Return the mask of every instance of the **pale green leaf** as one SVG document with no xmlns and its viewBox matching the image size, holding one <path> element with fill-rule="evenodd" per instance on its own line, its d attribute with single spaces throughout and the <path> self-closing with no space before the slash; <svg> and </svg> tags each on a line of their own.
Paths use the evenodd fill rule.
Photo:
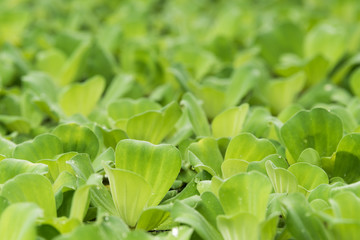
<svg viewBox="0 0 360 240">
<path fill-rule="evenodd" d="M 143 210 L 147 207 L 152 194 L 152 189 L 150 184 L 141 176 L 137 173 L 122 169 L 113 169 L 106 165 L 104 167 L 109 179 L 110 183 L 110 187 L 113 198 L 117 212 L 130 227 L 135 227 L 138 220 Z"/>
<path fill-rule="evenodd" d="M 174 128 L 176 123 L 179 119 L 181 115 L 181 110 L 179 106 L 176 102 L 173 102 L 168 105 L 164 107 L 161 111 L 148 111 L 142 114 L 136 115 L 127 121 L 126 131 L 129 137 L 135 139 L 148 141 L 154 144 L 159 144 L 170 132 Z"/>
<path fill-rule="evenodd" d="M 227 159 L 227 160 L 223 162 L 221 166 L 222 174 L 223 178 L 225 179 L 235 175 L 242 172 L 246 172 L 248 168 L 249 164 L 247 161 L 238 159 Z"/>
<path fill-rule="evenodd" d="M 233 138 L 232 138 L 228 146 L 225 157 L 225 161 L 228 159 L 240 159 L 245 160 L 250 162 L 255 161 L 259 161 L 268 155 L 276 153 L 276 150 L 273 144 L 269 140 L 265 139 L 257 139 L 254 135 L 247 133 L 243 133 Z"/>
<path fill-rule="evenodd" d="M 26 173 L 17 176 L 10 180 L 6 182 L 3 186 L 1 191 L 1 195 L 7 198 L 11 203 L 24 202 L 32 202 L 37 204 L 44 212 L 44 217 L 48 218 L 52 218 L 56 217 L 56 211 L 54 193 L 50 181 L 46 177 L 36 174 L 30 173 Z"/>
<path fill-rule="evenodd" d="M 180 152 L 173 145 L 154 145 L 148 142 L 124 139 L 117 144 L 115 155 L 116 155 L 115 164 L 116 168 L 131 171 L 143 177 L 146 182 L 150 184 L 152 192 L 152 196 L 148 203 L 148 206 L 154 206 L 160 203 L 161 200 L 172 185 L 180 171 L 181 161 Z"/>
<path fill-rule="evenodd" d="M 0 221 L 0 239 L 13 240 L 32 240 L 36 239 L 37 234 L 36 229 L 36 220 L 42 216 L 43 211 L 37 206 L 33 203 L 17 203 L 13 204 L 6 209 L 1 216 Z"/>
<path fill-rule="evenodd" d="M 211 135 L 210 131 L 210 127 L 208 122 L 207 117 L 204 111 L 201 107 L 201 105 L 198 101 L 192 94 L 188 92 L 188 93 L 184 94 L 184 95 L 181 102 L 185 107 L 184 111 L 188 116 L 191 123 L 194 131 L 197 136 L 209 136 Z"/>
<path fill-rule="evenodd" d="M 127 119 L 141 113 L 152 110 L 160 110 L 162 106 L 157 103 L 146 98 L 141 98 L 136 100 L 124 98 L 125 99 L 120 99 L 115 101 L 110 104 L 109 105 L 107 109 L 109 117 L 110 117 L 114 120 Z"/>
<path fill-rule="evenodd" d="M 28 161 L 24 160 L 7 158 L 9 159 L 0 160 L 0 184 L 2 184 L 8 180 L 20 174 L 25 173 L 33 173 L 37 174 L 42 175 L 46 174 L 48 172 L 48 168 L 45 164 L 37 163 L 32 163 Z"/>
<path fill-rule="evenodd" d="M 296 239 L 303 240 L 327 240 L 332 239 L 322 222 L 317 215 L 313 213 L 307 201 L 303 195 L 299 193 L 292 193 L 282 200 L 282 204 L 286 212 L 286 219 L 287 227 L 292 236 Z"/>
<path fill-rule="evenodd" d="M 251 240 L 258 240 L 260 235 L 259 221 L 257 217 L 249 213 L 242 212 L 231 216 L 225 216 L 225 215 L 217 217 L 217 224 L 220 231 L 225 240 L 240 240 L 244 239 Z"/>
<path fill-rule="evenodd" d="M 287 170 L 293 174 L 294 174 L 297 179 L 299 185 L 303 187 L 307 190 L 312 190 L 316 188 L 318 186 L 322 184 L 328 184 L 329 180 L 327 175 L 325 171 L 319 167 L 305 162 L 301 162 L 291 165 Z"/>
<path fill-rule="evenodd" d="M 258 172 L 254 171 L 249 173 L 240 173 L 229 178 L 220 186 L 219 193 L 219 198 L 224 210 L 225 214 L 228 216 L 232 216 L 239 213 L 249 213 L 253 215 L 260 221 L 264 220 L 269 196 L 272 190 L 271 184 L 268 178 L 264 175 Z"/>
<path fill-rule="evenodd" d="M 298 159 L 302 151 L 308 148 L 312 148 L 316 150 L 321 157 L 326 156 L 331 156 L 336 149 L 338 143 L 342 137 L 343 133 L 342 122 L 337 116 L 324 109 L 316 108 L 309 111 L 300 111 L 283 125 L 281 129 L 281 135 L 286 147 L 294 159 Z"/>
<path fill-rule="evenodd" d="M 244 104 L 238 107 L 231 108 L 221 113 L 215 117 L 212 123 L 212 131 L 213 135 L 215 138 L 226 137 L 234 137 L 241 133 L 249 107 L 249 105 L 248 104 Z"/>
<path fill-rule="evenodd" d="M 212 226 L 203 216 L 194 209 L 188 206 L 181 202 L 177 201 L 174 205 L 171 212 L 171 216 L 174 220 L 174 221 L 178 222 L 192 226 L 199 235 L 200 236 L 204 239 L 220 240 L 223 239 L 217 229 Z"/>
<path fill-rule="evenodd" d="M 84 41 L 84 42 L 80 44 L 76 50 L 74 51 L 70 57 L 61 68 L 61 72 L 60 70 L 58 77 L 55 80 L 57 84 L 61 86 L 65 86 L 74 81 L 75 81 L 80 69 L 81 69 L 81 65 L 85 58 L 87 53 L 89 50 L 91 43 L 90 41 Z"/>
<path fill-rule="evenodd" d="M 103 77 L 99 76 L 95 76 L 82 83 L 76 83 L 70 86 L 66 90 L 60 97 L 59 103 L 62 109 L 67 116 L 70 116 L 79 113 L 83 114 L 84 116 L 88 116 L 94 108 L 100 98 L 105 87 L 105 81 Z"/>
<path fill-rule="evenodd" d="M 202 165 L 209 167 L 211 169 L 210 174 L 214 175 L 214 172 L 217 176 L 221 176 L 221 165 L 223 161 L 223 158 L 219 149 L 217 141 L 215 139 L 208 137 L 202 139 L 198 142 L 193 143 L 189 146 L 188 150 L 192 153 L 201 161 Z M 197 167 L 198 167 L 198 164 L 192 166 Z"/>
<path fill-rule="evenodd" d="M 22 143 L 16 146 L 13 153 L 13 157 L 15 158 L 28 160 L 32 162 L 36 162 L 43 159 L 50 159 L 63 152 L 63 147 L 62 143 L 59 138 L 52 134 L 45 133 L 37 136 L 32 140 Z"/>
<path fill-rule="evenodd" d="M 275 167 L 273 163 L 269 160 L 265 163 L 267 173 L 272 183 L 274 189 L 276 193 L 286 193 L 297 192 L 298 190 L 298 182 L 296 176 L 287 170 L 283 168 L 281 168 Z"/>
<path fill-rule="evenodd" d="M 60 139 L 63 144 L 64 152 L 69 152 L 74 151 L 80 153 L 88 153 L 92 161 L 96 156 L 98 154 L 99 144 L 98 138 L 96 136 L 89 128 L 79 125 L 75 123 L 69 123 L 67 124 L 60 125 L 51 132 L 55 135 Z"/>
</svg>

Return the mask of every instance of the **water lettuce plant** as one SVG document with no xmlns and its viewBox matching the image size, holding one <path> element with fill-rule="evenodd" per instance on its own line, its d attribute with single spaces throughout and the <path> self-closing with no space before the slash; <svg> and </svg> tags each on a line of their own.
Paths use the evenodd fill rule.
<svg viewBox="0 0 360 240">
<path fill-rule="evenodd" d="M 274 240 L 298 239 L 311 240 L 360 239 L 360 69 L 360 7 L 356 0 L 304 1 L 228 1 L 152 0 L 144 1 L 60 0 L 32 2 L 28 0 L 1 0 L 0 8 L 0 239 L 9 240 L 163 240 Z"/>
</svg>

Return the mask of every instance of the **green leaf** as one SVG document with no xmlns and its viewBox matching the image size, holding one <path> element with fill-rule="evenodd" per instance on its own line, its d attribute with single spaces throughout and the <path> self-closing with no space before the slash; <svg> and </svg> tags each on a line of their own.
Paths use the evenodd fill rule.
<svg viewBox="0 0 360 240">
<path fill-rule="evenodd" d="M 90 175 L 94 173 L 94 171 L 91 164 L 91 160 L 90 160 L 88 155 L 86 154 L 81 153 L 72 157 L 70 160 L 66 161 L 66 164 L 70 165 L 76 174 L 77 177 L 81 177 L 83 180 L 87 180 L 90 176 Z"/>
<path fill-rule="evenodd" d="M 0 153 L 8 157 L 11 157 L 16 146 L 16 144 L 11 141 L 8 140 L 0 136 Z"/>
<path fill-rule="evenodd" d="M 45 177 L 37 174 L 29 173 L 19 175 L 8 181 L 4 184 L 1 191 L 1 195 L 7 198 L 11 203 L 24 202 L 32 202 L 37 204 L 44 212 L 44 217 L 49 218 L 56 218 L 56 211 L 54 193 L 50 181 Z"/>
<path fill-rule="evenodd" d="M 77 113 L 80 113 L 87 117 L 92 111 L 96 105 L 102 94 L 105 87 L 105 81 L 103 77 L 99 76 L 95 76 L 82 83 L 76 83 L 70 86 L 60 97 L 59 103 L 62 109 L 67 116 L 71 116 Z"/>
<path fill-rule="evenodd" d="M 142 114 L 137 115 L 129 119 L 127 123 L 126 131 L 129 137 L 135 139 L 148 141 L 154 144 L 159 144 L 170 132 L 174 128 L 176 123 L 179 119 L 182 113 L 178 103 L 173 102 L 168 105 L 164 107 L 161 111 L 149 111 Z"/>
<path fill-rule="evenodd" d="M 8 201 L 5 197 L 0 196 L 0 218 L 2 214 L 6 208 L 10 205 Z"/>
<path fill-rule="evenodd" d="M 80 186 L 75 192 L 72 200 L 70 216 L 71 220 L 73 218 L 77 219 L 81 222 L 82 222 L 85 215 L 88 210 L 90 200 L 89 197 L 89 192 L 90 188 L 96 185 L 96 182 L 98 182 L 102 180 L 102 176 L 94 174 L 90 178 L 85 185 Z"/>
<path fill-rule="evenodd" d="M 238 159 L 227 159 L 227 160 L 223 162 L 221 166 L 222 174 L 223 178 L 225 179 L 235 175 L 242 172 L 246 172 L 248 168 L 249 164 L 247 161 Z"/>
<path fill-rule="evenodd" d="M 148 142 L 126 139 L 118 143 L 115 154 L 116 155 L 115 164 L 116 168 L 131 171 L 143 177 L 147 183 L 151 185 L 152 195 L 148 203 L 148 206 L 154 206 L 160 203 L 160 202 L 172 185 L 180 171 L 181 165 L 181 159 L 180 152 L 173 145 L 154 145 Z"/>
<path fill-rule="evenodd" d="M 101 184 L 91 188 L 90 191 L 90 196 L 91 204 L 96 207 L 96 208 L 105 212 L 110 215 L 116 215 L 116 211 L 117 211 L 112 198 L 110 192 L 107 187 Z"/>
<path fill-rule="evenodd" d="M 210 131 L 210 127 L 205 113 L 198 101 L 191 93 L 187 92 L 188 93 L 184 94 L 181 102 L 185 107 L 184 112 L 187 114 L 192 125 L 195 133 L 198 137 L 203 136 L 209 136 L 211 135 Z"/>
<path fill-rule="evenodd" d="M 281 155 L 277 154 L 273 154 L 269 155 L 260 161 L 252 162 L 249 163 L 247 170 L 247 172 L 254 171 L 258 171 L 265 174 L 266 176 L 267 172 L 266 167 L 266 163 L 269 159 L 276 167 L 280 168 L 284 168 L 287 169 L 289 165 L 288 164 L 286 160 Z"/>
<path fill-rule="evenodd" d="M 325 184 L 319 185 L 318 187 L 311 191 L 311 192 L 308 197 L 309 202 L 310 202 L 316 199 L 321 199 L 327 202 L 328 202 L 330 195 L 333 191 L 333 187 L 335 189 L 338 189 L 338 191 L 343 191 L 338 187 L 345 185 L 342 183 L 338 182 L 331 185 Z M 335 190 L 335 194 L 337 191 Z"/>
<path fill-rule="evenodd" d="M 29 134 L 31 130 L 31 125 L 29 121 L 23 117 L 18 116 L 4 115 L 0 115 L 0 122 L 2 122 L 6 127 L 9 131 L 22 133 L 25 134 Z"/>
<path fill-rule="evenodd" d="M 32 203 L 15 203 L 10 206 L 5 210 L 1 216 L 0 221 L 0 239 L 13 240 L 31 240 L 35 239 L 37 235 L 36 230 L 36 220 L 40 217 L 42 217 L 42 211 L 36 204 Z"/>
<path fill-rule="evenodd" d="M 201 85 L 195 82 L 190 82 L 189 84 L 190 92 L 194 93 L 195 97 L 201 100 L 203 109 L 208 118 L 213 118 L 218 114 L 224 109 L 224 105 L 225 93 L 217 84 L 218 79 L 214 78 L 209 78 L 211 79 L 205 82 Z"/>
<path fill-rule="evenodd" d="M 219 190 L 221 186 L 225 180 L 222 179 L 216 176 L 213 176 L 211 180 L 211 189 L 214 194 L 219 198 Z"/>
<path fill-rule="evenodd" d="M 92 163 L 93 168 L 95 172 L 98 172 L 102 170 L 103 169 L 102 164 L 103 161 L 108 161 L 115 162 L 115 150 L 114 152 L 115 146 L 114 149 L 110 147 L 111 148 L 109 148 L 105 150 L 100 154 L 96 157 L 96 158 Z"/>
<path fill-rule="evenodd" d="M 21 115 L 20 98 L 20 97 L 16 95 L 9 92 L 10 93 L 7 93 L 6 92 L 5 89 L 1 89 L 2 94 L 5 94 L 2 98 L 0 102 L 1 112 L 4 116 L 7 115 L 13 116 L 20 115 Z"/>
<path fill-rule="evenodd" d="M 100 131 L 101 131 L 104 144 L 105 147 L 107 148 L 111 147 L 114 149 L 119 141 L 124 139 L 128 138 L 127 134 L 123 131 L 119 129 L 114 129 L 110 130 L 103 128 L 99 127 Z"/>
<path fill-rule="evenodd" d="M 39 109 L 40 110 L 46 115 L 56 122 L 58 122 L 61 114 L 59 113 L 61 112 L 59 106 L 52 103 L 47 102 L 45 99 L 35 98 L 33 100 L 34 104 L 36 104 Z"/>
<path fill-rule="evenodd" d="M 132 99 L 128 99 L 123 99 L 117 100 L 109 104 L 109 105 L 107 109 L 109 117 L 111 117 L 113 120 L 128 119 L 138 114 L 153 110 L 159 110 L 161 109 L 161 105 L 153 101 L 146 98 L 142 98 L 134 100 Z"/>
<path fill-rule="evenodd" d="M 334 214 L 336 218 L 343 219 L 355 220 L 360 221 L 360 218 L 358 214 L 357 214 L 360 209 L 360 199 L 354 193 L 350 192 L 339 192 L 339 193 L 332 197 L 329 201 L 333 210 L 334 210 Z"/>
<path fill-rule="evenodd" d="M 318 55 L 325 57 L 329 61 L 331 66 L 335 65 L 338 60 L 345 54 L 347 43 L 346 45 L 347 37 L 346 30 L 342 26 L 338 24 L 333 24 L 325 22 L 326 23 L 316 25 L 307 35 L 305 41 L 304 47 L 305 55 L 308 58 Z"/>
<path fill-rule="evenodd" d="M 190 197 L 199 195 L 199 190 L 198 192 L 197 187 L 200 182 L 205 180 L 205 181 L 210 179 L 211 177 L 211 175 L 204 171 L 202 171 L 193 176 L 192 178 L 186 185 L 184 189 L 174 197 L 171 198 L 166 200 L 163 202 L 161 202 L 162 206 L 164 204 L 174 203 L 176 200 L 180 200 L 189 199 Z M 213 180 L 212 183 L 214 182 Z"/>
<path fill-rule="evenodd" d="M 303 150 L 300 155 L 297 161 L 298 162 L 306 162 L 320 167 L 321 165 L 321 159 L 318 152 L 314 149 L 312 148 L 308 148 L 304 150 Z"/>
<path fill-rule="evenodd" d="M 331 225 L 330 228 L 332 231 L 334 235 L 334 239 L 357 239 L 360 233 L 360 223 L 358 222 L 350 222 L 346 221 L 342 220 L 344 221 L 337 222 Z"/>
<path fill-rule="evenodd" d="M 172 144 L 174 145 L 178 145 L 183 141 L 190 137 L 193 133 L 192 126 L 189 120 L 187 115 L 183 113 L 175 125 L 175 127 L 172 132 L 168 135 L 166 139 L 166 143 Z"/>
<path fill-rule="evenodd" d="M 327 175 L 325 171 L 321 168 L 312 164 L 303 162 L 299 162 L 292 165 L 288 168 L 288 171 L 295 175 L 296 179 L 297 177 L 298 184 L 308 190 L 312 190 L 316 188 L 318 186 L 322 184 L 328 184 L 329 180 Z"/>
<path fill-rule="evenodd" d="M 324 211 L 330 208 L 330 206 L 325 200 L 321 199 L 314 199 L 314 200 L 310 202 L 310 204 L 311 208 L 315 211 Z"/>
<path fill-rule="evenodd" d="M 203 180 L 205 181 L 200 181 L 198 182 L 196 187 L 199 193 L 202 194 L 206 192 L 210 192 L 212 191 L 211 186 L 211 180 Z"/>
<path fill-rule="evenodd" d="M 292 104 L 284 109 L 279 113 L 277 117 L 281 122 L 285 123 L 287 121 L 298 112 L 305 109 L 300 105 L 298 104 Z"/>
<path fill-rule="evenodd" d="M 241 133 L 245 120 L 249 108 L 249 104 L 244 104 L 240 106 L 228 109 L 215 117 L 212 123 L 212 129 L 213 135 L 215 138 L 226 137 L 234 137 Z"/>
<path fill-rule="evenodd" d="M 325 239 L 323 240 L 331 239 L 331 237 L 325 228 L 322 222 L 313 212 L 310 207 L 305 198 L 302 194 L 298 193 L 292 193 L 282 200 L 282 204 L 286 212 L 286 219 L 287 227 L 291 234 L 295 239 L 305 240 L 318 239 Z"/>
<path fill-rule="evenodd" d="M 44 115 L 38 107 L 33 100 L 36 99 L 30 91 L 24 91 L 21 97 L 20 103 L 21 111 L 21 116 L 22 116 L 29 121 L 32 127 L 39 127 L 44 119 Z"/>
<path fill-rule="evenodd" d="M 58 176 L 53 184 L 53 190 L 56 195 L 57 206 L 59 206 L 59 201 L 58 197 L 59 191 L 64 192 L 71 190 L 75 190 L 77 187 L 77 178 L 71 173 L 67 171 L 62 171 Z"/>
<path fill-rule="evenodd" d="M 113 198 L 117 212 L 124 220 L 129 226 L 134 227 L 139 219 L 142 212 L 149 204 L 149 200 L 152 194 L 152 189 L 150 184 L 140 175 L 134 172 L 122 169 L 113 169 L 106 165 L 105 164 L 104 168 L 109 179 L 110 183 L 110 187 Z"/>
<path fill-rule="evenodd" d="M 277 233 L 277 228 L 279 221 L 279 216 L 275 214 L 274 215 L 268 218 L 260 224 L 261 232 L 261 240 L 270 240 L 275 239 L 275 237 Z"/>
<path fill-rule="evenodd" d="M 243 132 L 247 132 L 251 133 L 257 137 L 267 137 L 269 133 L 270 129 L 270 124 L 271 114 L 269 110 L 267 108 L 259 106 L 256 106 L 249 111 L 245 124 L 243 128 Z"/>
<path fill-rule="evenodd" d="M 105 47 L 104 49 L 100 43 L 103 39 L 100 41 L 92 40 L 91 45 L 87 54 L 86 57 L 83 68 L 81 73 L 84 75 L 88 77 L 96 75 L 100 75 L 104 77 L 106 79 L 111 79 L 113 76 L 117 67 L 116 64 L 115 60 L 115 56 L 109 53 Z"/>
<path fill-rule="evenodd" d="M 49 239 L 53 239 L 57 236 L 60 235 L 60 232 L 53 226 L 49 224 L 43 224 L 39 226 L 38 225 L 37 230 L 38 238 Z"/>
<path fill-rule="evenodd" d="M 309 111 L 300 111 L 283 125 L 281 129 L 281 135 L 286 147 L 294 159 L 298 159 L 302 151 L 308 148 L 312 148 L 316 150 L 321 157 L 326 156 L 331 156 L 336 149 L 338 143 L 342 137 L 343 133 L 342 122 L 337 116 L 321 108 L 316 108 Z"/>
<path fill-rule="evenodd" d="M 194 230 L 193 228 L 186 226 L 182 226 L 178 227 L 174 227 L 171 232 L 170 230 L 166 236 L 166 239 L 171 240 L 190 240 Z"/>
<path fill-rule="evenodd" d="M 307 76 L 307 83 L 306 85 L 310 86 L 315 85 L 320 82 L 325 78 L 330 66 L 330 62 L 325 56 L 321 55 L 315 55 L 315 56 L 311 58 L 306 61 L 306 65 L 304 66 L 304 70 Z"/>
<path fill-rule="evenodd" d="M 236 106 L 245 95 L 256 86 L 262 76 L 260 71 L 258 69 L 254 64 L 246 64 L 235 70 L 231 77 L 230 82 L 228 86 L 226 91 L 225 106 L 230 107 Z"/>
<path fill-rule="evenodd" d="M 65 63 L 66 61 L 66 56 L 63 52 L 59 50 L 54 48 L 55 49 L 51 49 L 43 51 L 38 53 L 36 57 L 36 65 L 37 69 L 38 69 L 49 74 L 52 78 L 56 78 L 59 74 L 61 69 Z"/>
<path fill-rule="evenodd" d="M 244 239 L 255 240 L 259 239 L 260 234 L 259 227 L 259 219 L 255 216 L 249 213 L 242 212 L 231 216 L 219 216 L 217 219 L 217 224 L 220 231 L 225 240 L 237 240 Z"/>
<path fill-rule="evenodd" d="M 194 168 L 195 171 L 199 173 L 203 171 L 203 170 L 212 175 L 212 176 L 216 176 L 217 174 L 214 169 L 210 166 L 209 165 L 205 165 L 195 154 L 190 151 L 188 151 L 188 157 L 187 157 L 189 162 Z M 210 163 L 211 165 L 211 162 Z"/>
<path fill-rule="evenodd" d="M 44 224 L 48 224 L 54 227 L 62 234 L 70 233 L 71 232 L 75 229 L 81 225 L 81 221 L 80 223 L 77 219 L 69 219 L 65 217 L 57 217 L 59 218 L 47 219 L 48 220 L 44 221 Z M 59 235 L 58 237 L 60 237 Z"/>
<path fill-rule="evenodd" d="M 37 136 L 32 140 L 22 143 L 16 146 L 13 153 L 13 157 L 15 158 L 28 160 L 32 162 L 36 162 L 43 159 L 50 159 L 63 152 L 63 147 L 62 143 L 59 138 L 52 134 L 45 133 Z"/>
<path fill-rule="evenodd" d="M 203 216 L 194 209 L 190 207 L 179 201 L 175 202 L 171 212 L 171 216 L 174 220 L 174 221 L 178 222 L 192 226 L 199 235 L 201 237 L 204 239 L 208 239 L 219 240 L 223 239 L 217 229 L 212 226 Z"/>
<path fill-rule="evenodd" d="M 101 223 L 100 227 L 102 232 L 106 237 L 106 239 L 110 239 L 119 240 L 125 239 L 125 238 L 129 232 L 129 228 L 128 227 L 121 218 L 113 216 L 106 216 Z"/>
<path fill-rule="evenodd" d="M 47 165 L 48 165 L 50 175 L 50 179 L 54 180 L 57 179 L 57 178 L 61 172 L 66 171 L 70 172 L 75 174 L 75 173 L 69 164 L 65 163 L 77 154 L 76 152 L 69 152 L 67 153 L 62 154 L 58 156 L 57 156 L 56 160 L 47 160 L 47 159 L 39 161 L 39 163 L 43 163 Z"/>
<path fill-rule="evenodd" d="M 201 201 L 198 202 L 196 206 L 196 210 L 211 224 L 216 228 L 217 226 L 217 216 L 225 214 L 219 200 L 215 195 L 214 193 L 208 191 L 201 194 Z"/>
<path fill-rule="evenodd" d="M 88 196 L 89 198 L 89 190 L 91 186 L 87 185 L 83 185 L 76 190 L 74 194 L 73 199 L 71 206 L 70 218 L 73 219 L 77 219 L 82 222 L 88 209 L 89 205 Z"/>
<path fill-rule="evenodd" d="M 220 187 L 219 192 L 219 198 L 224 210 L 225 214 L 229 216 L 232 216 L 239 213 L 249 213 L 253 215 L 260 221 L 264 220 L 269 196 L 272 190 L 271 184 L 268 178 L 264 175 L 258 172 L 254 171 L 249 173 L 241 173 L 231 177 L 224 182 Z"/>
<path fill-rule="evenodd" d="M 109 106 L 109 104 L 115 101 L 127 93 L 132 88 L 134 81 L 134 77 L 131 75 L 123 74 L 119 74 L 113 78 L 111 82 L 109 86 L 108 86 L 104 96 L 101 100 L 100 103 L 101 106 L 105 106 L 105 107 Z"/>
<path fill-rule="evenodd" d="M 298 102 L 300 104 L 305 108 L 310 108 L 315 107 L 317 103 L 324 103 L 328 104 L 333 103 L 339 103 L 343 105 L 347 105 L 351 100 L 351 94 L 346 90 L 336 85 L 329 83 L 325 81 L 323 81 L 313 86 L 303 93 L 299 99 Z"/>
<path fill-rule="evenodd" d="M 72 232 L 68 234 L 59 236 L 54 239 L 57 240 L 73 240 L 80 239 L 97 240 L 103 240 L 105 239 L 103 235 L 101 233 L 100 227 L 96 225 L 84 225 L 78 227 Z"/>
<path fill-rule="evenodd" d="M 345 136 L 341 139 L 337 147 L 335 158 L 334 169 L 333 175 L 341 177 L 349 183 L 357 182 L 360 177 L 359 173 L 357 170 L 360 165 L 360 151 L 358 148 L 360 141 L 360 133 L 353 133 Z"/>
<path fill-rule="evenodd" d="M 358 126 L 358 122 L 357 124 L 356 119 L 348 109 L 342 106 L 336 105 L 330 105 L 328 108 L 331 112 L 337 115 L 342 121 L 345 133 L 349 133 L 354 132 L 354 131 Z"/>
<path fill-rule="evenodd" d="M 225 161 L 228 159 L 238 159 L 245 160 L 250 162 L 255 161 L 259 161 L 268 155 L 276 153 L 276 150 L 273 144 L 269 140 L 265 139 L 257 139 L 254 135 L 247 133 L 243 133 L 233 138 L 232 138 L 228 146 L 225 157 Z"/>
<path fill-rule="evenodd" d="M 266 166 L 266 170 L 274 189 L 276 193 L 286 193 L 297 192 L 298 190 L 298 182 L 296 176 L 287 170 L 282 168 L 275 167 L 275 165 L 269 160 L 268 160 L 265 165 Z"/>
<path fill-rule="evenodd" d="M 52 134 L 56 135 L 63 143 L 64 152 L 69 152 L 73 151 L 81 153 L 88 153 L 92 161 L 96 156 L 98 152 L 99 146 L 99 142 L 96 136 L 89 128 L 81 126 L 77 124 L 73 123 L 66 124 L 60 125 L 53 130 Z"/>
<path fill-rule="evenodd" d="M 305 74 L 302 72 L 295 74 L 288 78 L 282 79 L 278 79 L 270 81 L 268 83 L 263 89 L 264 93 L 264 97 L 269 105 L 273 113 L 278 114 L 284 109 L 292 103 L 293 103 L 297 96 L 303 88 L 305 84 Z"/>
<path fill-rule="evenodd" d="M 352 73 L 349 82 L 350 80 L 350 85 L 351 89 L 354 94 L 355 95 L 359 97 L 360 97 L 360 70 L 359 68 L 357 69 Z"/>
<path fill-rule="evenodd" d="M 263 33 L 259 34 L 256 40 L 256 44 L 260 46 L 261 50 L 261 56 L 271 65 L 275 65 L 279 60 L 282 55 L 286 53 L 292 53 L 298 56 L 302 56 L 303 45 L 304 39 L 304 32 L 300 26 L 289 21 L 284 22 L 278 22 L 278 24 L 274 25 L 270 29 Z"/>
<path fill-rule="evenodd" d="M 221 165 L 223 161 L 223 158 L 219 149 L 217 141 L 212 138 L 209 137 L 201 139 L 199 142 L 192 143 L 189 147 L 188 150 L 192 153 L 201 161 L 199 164 L 193 165 L 196 169 L 197 168 L 202 165 L 208 167 L 212 170 L 209 173 L 213 175 L 216 174 L 217 176 L 221 176 Z M 189 156 L 190 160 L 191 162 L 191 156 L 190 158 Z"/>
<path fill-rule="evenodd" d="M 149 234 L 142 230 L 136 230 L 134 231 L 130 231 L 125 239 L 126 240 L 151 240 L 153 239 L 152 235 Z"/>
<path fill-rule="evenodd" d="M 48 172 L 48 168 L 45 164 L 37 163 L 32 163 L 28 161 L 24 160 L 14 159 L 5 159 L 1 161 L 0 162 L 0 184 L 4 183 L 8 180 L 20 174 L 25 173 L 32 173 L 42 175 L 46 174 Z"/>
<path fill-rule="evenodd" d="M 166 221 L 169 217 L 170 216 L 170 212 L 156 207 L 150 207 L 143 211 L 136 226 L 136 229 L 143 229 L 147 231 L 151 230 L 156 228 Z"/>
<path fill-rule="evenodd" d="M 215 64 L 217 59 L 215 57 L 212 53 L 206 50 L 191 44 L 192 45 L 182 45 L 176 52 L 174 57 L 176 62 L 179 62 L 185 66 L 189 71 L 195 79 L 202 79 L 205 75 L 211 71 Z"/>
<path fill-rule="evenodd" d="M 84 41 L 84 42 L 80 44 L 63 66 L 58 76 L 55 80 L 57 84 L 61 86 L 65 86 L 74 81 L 75 81 L 80 69 L 81 69 L 81 65 L 85 58 L 90 47 L 91 43 L 90 41 Z"/>
<path fill-rule="evenodd" d="M 27 90 L 29 90 L 35 94 L 35 95 L 41 99 L 43 99 L 47 102 L 56 102 L 57 98 L 58 92 L 54 83 L 51 78 L 47 75 L 41 72 L 32 72 L 22 77 L 22 83 L 23 87 Z"/>
</svg>

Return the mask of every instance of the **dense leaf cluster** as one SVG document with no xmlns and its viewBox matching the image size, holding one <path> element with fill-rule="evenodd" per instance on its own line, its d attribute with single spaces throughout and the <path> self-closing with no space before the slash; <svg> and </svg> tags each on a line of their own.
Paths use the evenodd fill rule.
<svg viewBox="0 0 360 240">
<path fill-rule="evenodd" d="M 0 240 L 78 240 L 132 240 L 161 239 L 250 240 L 293 239 L 313 240 L 358 239 L 360 235 L 360 49 L 360 4 L 355 0 L 228 1 L 224 0 L 108 0 L 1 0 L 0 5 Z"/>
</svg>

